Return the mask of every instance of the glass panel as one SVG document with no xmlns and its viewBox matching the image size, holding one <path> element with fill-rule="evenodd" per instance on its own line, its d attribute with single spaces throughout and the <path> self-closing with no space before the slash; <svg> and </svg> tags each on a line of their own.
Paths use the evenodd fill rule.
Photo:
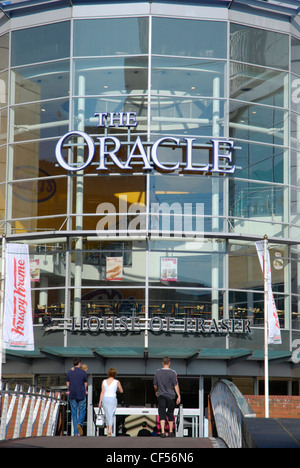
<svg viewBox="0 0 300 468">
<path fill-rule="evenodd" d="M 232 98 L 280 107 L 288 107 L 288 102 L 286 96 L 288 96 L 288 75 L 284 73 L 239 63 L 231 63 L 230 68 L 230 97 Z"/>
<path fill-rule="evenodd" d="M 14 220 L 10 222 L 12 229 L 12 233 L 17 234 L 25 233 L 29 232 L 54 231 L 60 231 L 65 224 L 66 220 L 66 214 L 62 215 L 56 215 L 50 218 L 44 217 L 46 218 L 35 218 L 18 220 Z"/>
<path fill-rule="evenodd" d="M 300 115 L 295 113 L 291 112 L 291 145 L 293 148 L 300 149 Z"/>
<path fill-rule="evenodd" d="M 173 55 L 214 58 L 226 58 L 226 44 L 227 42 L 226 23 L 211 21 L 188 20 L 184 19 L 158 18 L 153 18 L 152 49 L 153 54 Z"/>
<path fill-rule="evenodd" d="M 14 81 L 12 103 L 18 104 L 18 103 L 42 100 L 65 96 L 68 96 L 69 90 L 69 69 L 70 65 L 69 61 L 61 61 L 28 67 L 24 67 L 12 70 L 12 80 Z"/>
<path fill-rule="evenodd" d="M 46 141 L 35 141 L 27 143 L 17 144 L 13 145 L 13 179 L 16 180 L 31 178 L 38 178 L 53 176 L 63 174 L 61 175 L 66 175 L 66 171 L 58 165 L 55 156 L 55 146 L 57 142 L 56 140 L 50 141 L 44 140 Z"/>
<path fill-rule="evenodd" d="M 94 116 L 95 113 L 106 113 L 137 112 L 137 127 L 131 127 L 131 132 L 145 133 L 147 130 L 147 95 L 143 96 L 116 96 L 104 98 L 90 98 L 74 99 L 73 107 L 74 111 L 72 126 L 72 130 L 80 130 L 92 135 L 105 134 L 105 127 L 98 127 L 99 122 L 99 118 Z M 128 127 L 116 127 L 115 128 L 111 127 L 109 131 L 110 134 L 114 133 L 125 134 L 127 139 Z"/>
<path fill-rule="evenodd" d="M 300 186 L 300 155 L 299 153 L 295 151 L 291 151 L 291 185 L 293 185 L 297 187 Z"/>
<path fill-rule="evenodd" d="M 237 141 L 235 139 L 235 145 L 238 149 L 234 149 L 233 154 L 234 163 L 236 164 L 237 168 L 234 176 L 236 177 L 261 181 L 266 181 L 278 183 L 284 183 L 284 158 L 288 157 L 287 152 L 280 147 L 255 144 Z"/>
<path fill-rule="evenodd" d="M 171 316 L 177 319 L 183 319 L 187 317 L 203 318 L 205 320 L 211 319 L 214 313 L 214 318 L 222 318 L 223 312 L 223 291 L 199 290 L 188 290 L 161 288 L 154 289 L 150 288 L 149 291 L 149 313 L 150 317 L 158 316 Z"/>
<path fill-rule="evenodd" d="M 242 319 L 246 319 L 250 320 L 251 324 L 256 327 L 264 327 L 264 295 L 259 293 L 235 291 L 231 291 L 229 294 L 229 318 Z M 274 294 L 274 300 L 277 308 L 280 325 L 281 328 L 284 328 L 285 311 L 285 296 L 277 294 Z"/>
<path fill-rule="evenodd" d="M 230 47 L 230 59 L 265 66 L 288 70 L 289 62 L 289 37 L 286 35 L 262 29 L 258 29 L 236 24 L 231 24 Z"/>
<path fill-rule="evenodd" d="M 296 74 L 299 75 L 300 75 L 300 40 L 293 37 L 292 36 L 291 43 L 291 71 Z"/>
<path fill-rule="evenodd" d="M 238 243 L 230 242 L 229 245 L 230 249 L 229 258 L 229 289 L 245 289 L 263 291 L 263 277 L 260 264 L 258 258 L 256 249 L 254 243 L 249 244 L 245 243 Z M 272 286 L 273 292 L 284 292 L 284 278 L 286 268 L 289 264 L 289 259 L 286 257 L 287 253 L 287 248 L 283 246 L 274 247 L 270 244 L 269 248 L 271 264 L 272 280 Z"/>
<path fill-rule="evenodd" d="M 152 70 L 151 89 L 153 94 L 162 94 L 173 95 L 174 93 L 178 96 L 193 96 L 216 97 L 224 97 L 224 82 L 225 66 L 224 62 L 216 62 L 209 60 L 197 60 L 163 57 L 152 57 Z"/>
<path fill-rule="evenodd" d="M 0 106 L 2 107 L 8 105 L 8 72 L 4 72 L 0 74 Z"/>
<path fill-rule="evenodd" d="M 111 283 L 106 287 L 98 287 L 96 281 L 93 289 L 89 289 L 87 288 L 81 289 L 76 298 L 76 290 L 72 289 L 71 292 L 71 314 L 73 314 L 73 310 L 76 309 L 76 302 L 80 301 L 80 308 L 82 315 L 89 317 L 127 317 L 134 315 L 142 318 L 145 314 L 145 289 L 137 287 L 124 289 L 120 285 L 119 287 Z"/>
<path fill-rule="evenodd" d="M 143 94 L 147 93 L 148 87 L 148 57 L 130 57 L 124 58 L 118 57 L 116 58 L 104 58 L 96 60 L 75 60 L 74 64 L 75 68 L 75 90 L 74 94 L 79 95 L 97 95 L 102 94 L 111 95 L 111 94 L 120 96 L 121 94 L 128 93 Z"/>
<path fill-rule="evenodd" d="M 213 240 L 204 240 L 200 242 L 180 241 L 175 242 L 171 237 L 169 241 L 152 241 L 150 245 L 149 262 L 149 284 L 153 286 L 157 285 L 161 286 L 178 288 L 180 286 L 191 286 L 205 288 L 211 287 L 218 288 L 223 288 L 224 242 L 217 242 Z"/>
<path fill-rule="evenodd" d="M 291 106 L 293 111 L 300 113 L 300 78 L 294 75 L 291 75 Z"/>
<path fill-rule="evenodd" d="M 283 145 L 287 143 L 288 135 L 288 113 L 278 109 L 261 106 L 247 105 L 231 101 L 230 104 L 230 137 L 234 139 L 256 140 L 265 143 L 279 145 Z"/>
<path fill-rule="evenodd" d="M 19 141 L 53 137 L 59 137 L 68 132 L 69 116 L 69 100 L 58 100 L 56 101 L 50 101 L 15 107 L 11 109 L 11 116 L 14 123 L 14 134 L 11 141 Z"/>
<path fill-rule="evenodd" d="M 152 100 L 152 123 L 151 127 L 153 132 L 172 134 L 184 134 L 204 136 L 223 136 L 224 132 L 224 102 L 219 100 L 203 99 L 180 98 L 155 96 Z"/>
<path fill-rule="evenodd" d="M 0 182 L 4 182 L 6 179 L 6 147 L 1 147 L 0 150 Z"/>
<path fill-rule="evenodd" d="M 294 224 L 299 225 L 300 223 L 300 219 L 299 215 L 300 211 L 300 190 L 295 188 L 291 188 L 291 223 Z"/>
<path fill-rule="evenodd" d="M 283 203 L 284 199 L 284 187 L 264 184 L 249 183 L 236 180 L 230 180 L 229 186 L 230 206 L 229 205 L 230 216 L 235 216 L 245 218 L 260 218 L 265 221 L 271 221 L 284 222 L 284 217 Z"/>
<path fill-rule="evenodd" d="M 75 250 L 71 252 L 71 259 L 72 279 L 71 285 L 76 283 L 75 275 L 76 267 L 80 266 L 82 270 L 81 279 L 82 285 L 86 287 L 111 285 L 108 287 L 122 287 L 133 283 L 144 284 L 145 280 L 145 244 L 141 242 L 127 240 L 127 242 L 118 241 L 114 242 L 106 241 L 101 241 L 101 247 L 96 249 L 85 252 Z"/>
<path fill-rule="evenodd" d="M 6 144 L 8 135 L 7 134 L 7 120 L 8 112 L 7 108 L 0 110 L 0 145 Z"/>
<path fill-rule="evenodd" d="M 112 19 L 97 19 L 74 21 L 74 56 L 92 56 L 115 55 L 140 54 L 148 54 L 148 18 L 114 18 Z"/>
<path fill-rule="evenodd" d="M 2 70 L 8 68 L 9 64 L 9 34 L 5 34 L 5 35 L 0 36 L 0 70 Z"/>
<path fill-rule="evenodd" d="M 0 220 L 4 220 L 5 218 L 5 204 L 6 188 L 6 184 L 0 184 Z"/>
<path fill-rule="evenodd" d="M 150 176 L 150 229 L 154 232 L 164 231 L 166 235 L 176 230 L 178 236 L 185 236 L 197 237 L 201 236 L 204 231 L 219 230 L 219 221 L 218 216 L 223 216 L 223 204 L 224 198 L 223 187 L 224 179 L 205 176 L 189 176 L 181 177 L 169 175 L 162 175 L 158 176 Z"/>
<path fill-rule="evenodd" d="M 113 177 L 101 175 L 100 177 L 85 177 L 83 181 L 82 176 L 74 177 L 73 192 L 73 213 L 78 215 L 90 213 L 96 216 L 85 216 L 82 221 L 85 229 L 93 230 L 97 230 L 99 236 L 106 236 L 109 230 L 117 233 L 120 231 L 125 235 L 146 229 L 145 214 L 146 208 L 145 203 L 145 190 L 146 178 L 143 176 L 119 176 Z M 81 206 L 81 199 L 75 195 L 80 187 L 84 191 L 83 206 Z M 76 225 L 76 229 L 80 229 L 80 223 L 78 219 Z M 101 190 L 99 190 L 99 184 L 101 184 Z"/>
<path fill-rule="evenodd" d="M 67 178 L 60 179 L 50 178 L 52 179 L 30 180 L 23 182 L 17 182 L 12 184 L 12 190 L 13 194 L 12 203 L 12 218 L 21 218 L 45 216 L 49 216 L 67 213 L 67 199 L 65 195 L 67 192 Z M 43 225 L 47 225 L 52 226 L 54 220 L 49 219 L 49 222 L 44 220 Z"/>
<path fill-rule="evenodd" d="M 68 57 L 70 54 L 70 22 L 62 22 L 53 24 L 14 31 L 12 33 L 12 66 L 24 65 L 29 63 L 50 61 Z"/>
</svg>

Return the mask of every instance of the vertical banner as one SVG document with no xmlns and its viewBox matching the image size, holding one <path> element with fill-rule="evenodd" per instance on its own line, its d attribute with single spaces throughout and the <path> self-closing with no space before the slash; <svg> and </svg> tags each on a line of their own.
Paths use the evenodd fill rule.
<svg viewBox="0 0 300 468">
<path fill-rule="evenodd" d="M 281 335 L 280 328 L 277 311 L 272 290 L 271 268 L 269 251 L 267 251 L 267 256 L 266 260 L 267 264 L 267 273 L 266 271 L 267 278 L 268 300 L 268 317 L 269 329 L 268 344 L 281 344 Z M 263 273 L 264 275 L 264 241 L 259 241 L 255 243 L 261 267 Z"/>
<path fill-rule="evenodd" d="M 3 346 L 5 349 L 20 350 L 20 349 L 30 351 L 34 350 L 34 342 L 31 297 L 30 270 L 29 250 L 28 245 L 20 244 L 7 244 L 6 253 L 6 274 L 5 293 L 4 316 L 3 339 Z"/>
</svg>

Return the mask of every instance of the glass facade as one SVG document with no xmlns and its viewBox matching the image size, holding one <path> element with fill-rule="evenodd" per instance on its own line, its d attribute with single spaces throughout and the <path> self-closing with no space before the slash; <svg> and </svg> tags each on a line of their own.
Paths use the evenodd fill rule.
<svg viewBox="0 0 300 468">
<path fill-rule="evenodd" d="M 67 18 L 39 25 L 28 24 L 22 28 L 9 27 L 0 37 L 0 103 L 1 109 L 0 170 L 0 213 L 2 229 L 10 241 L 28 242 L 34 267 L 32 280 L 34 323 L 40 325 L 44 317 L 121 317 L 161 318 L 248 319 L 255 331 L 263 326 L 263 281 L 254 241 L 269 236 L 274 297 L 287 348 L 292 331 L 300 328 L 299 188 L 300 80 L 300 37 L 287 32 L 274 31 L 274 27 L 253 27 L 225 19 L 177 18 L 156 15 Z M 83 170 L 68 172 L 57 163 L 55 151 L 58 140 L 68 132 L 83 132 L 93 138 L 96 145 L 94 162 Z M 233 159 L 235 174 L 215 174 L 209 171 L 186 170 L 187 143 L 193 140 L 193 167 L 202 168 L 212 163 L 211 139 L 234 140 Z M 79 138 L 73 138 L 71 146 L 63 153 L 74 166 L 81 165 L 88 155 L 87 145 Z M 158 150 L 161 167 L 143 170 L 142 147 L 148 157 L 151 146 L 161 137 L 170 137 Z M 107 137 L 107 152 L 111 151 L 116 137 L 122 144 L 116 156 L 107 155 L 105 167 L 99 170 L 100 137 Z M 120 115 L 136 114 L 136 126 L 120 126 Z M 114 113 L 115 121 L 103 120 L 104 126 L 99 126 L 99 113 Z M 131 156 L 132 169 L 124 165 Z M 262 347 L 254 341 L 246 346 Z"/>
</svg>

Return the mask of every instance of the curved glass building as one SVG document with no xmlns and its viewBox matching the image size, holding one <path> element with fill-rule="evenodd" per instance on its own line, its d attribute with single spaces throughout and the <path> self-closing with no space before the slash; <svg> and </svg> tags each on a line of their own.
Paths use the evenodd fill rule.
<svg viewBox="0 0 300 468">
<path fill-rule="evenodd" d="M 0 209 L 2 241 L 28 244 L 32 269 L 31 287 L 35 342 L 35 352 L 7 351 L 3 371 L 6 378 L 20 376 L 40 384 L 63 385 L 73 355 L 80 355 L 89 366 L 90 384 L 96 395 L 101 377 L 111 365 L 117 368 L 127 389 L 136 388 L 135 400 L 127 391 L 125 407 L 154 405 L 151 377 L 165 355 L 170 355 L 181 380 L 185 407 L 196 408 L 215 378 L 226 375 L 250 393 L 262 393 L 264 346 L 264 283 L 255 243 L 267 236 L 270 255 L 273 293 L 280 323 L 282 344 L 269 346 L 271 392 L 298 395 L 300 378 L 298 351 L 300 340 L 300 24 L 299 1 L 227 0 L 152 1 L 148 2 L 80 0 L 33 1 L 0 3 L 0 110 L 1 114 L 0 165 Z"/>
</svg>

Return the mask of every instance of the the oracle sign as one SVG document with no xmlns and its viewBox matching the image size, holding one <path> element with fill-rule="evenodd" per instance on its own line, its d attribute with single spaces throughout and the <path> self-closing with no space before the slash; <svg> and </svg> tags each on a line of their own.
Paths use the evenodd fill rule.
<svg viewBox="0 0 300 468">
<path fill-rule="evenodd" d="M 187 137 L 182 139 L 169 136 L 163 137 L 154 142 L 150 148 L 150 161 L 140 136 L 137 136 L 131 147 L 126 163 L 120 161 L 117 154 L 121 147 L 122 143 L 117 137 L 111 136 L 102 136 L 95 139 L 99 141 L 99 164 L 96 169 L 100 171 L 107 171 L 108 167 L 106 166 L 108 157 L 117 166 L 122 170 L 133 170 L 132 163 L 138 161 L 143 161 L 143 170 L 151 170 L 153 166 L 168 172 L 172 172 L 182 167 L 180 162 L 168 167 L 159 160 L 158 150 L 163 144 L 168 143 L 177 146 L 186 145 L 186 161 L 182 171 L 193 172 L 204 172 L 226 174 L 233 174 L 236 169 L 236 165 L 230 165 L 232 161 L 232 150 L 234 147 L 234 142 L 230 140 L 215 139 L 211 139 L 212 147 L 212 164 L 208 164 L 204 166 L 193 166 L 193 144 L 196 139 Z M 93 161 L 95 156 L 95 143 L 92 137 L 85 132 L 76 130 L 67 133 L 57 142 L 55 154 L 58 164 L 67 171 L 81 171 L 88 167 Z M 98 118 L 98 127 L 115 127 L 115 121 L 119 127 L 137 127 L 136 112 L 122 112 L 120 113 L 97 113 L 93 115 Z M 77 145 L 87 145 L 87 157 L 85 161 L 76 165 L 71 165 L 67 163 L 62 154 L 63 147 L 67 140 L 74 136 L 77 137 L 82 141 Z"/>
</svg>

